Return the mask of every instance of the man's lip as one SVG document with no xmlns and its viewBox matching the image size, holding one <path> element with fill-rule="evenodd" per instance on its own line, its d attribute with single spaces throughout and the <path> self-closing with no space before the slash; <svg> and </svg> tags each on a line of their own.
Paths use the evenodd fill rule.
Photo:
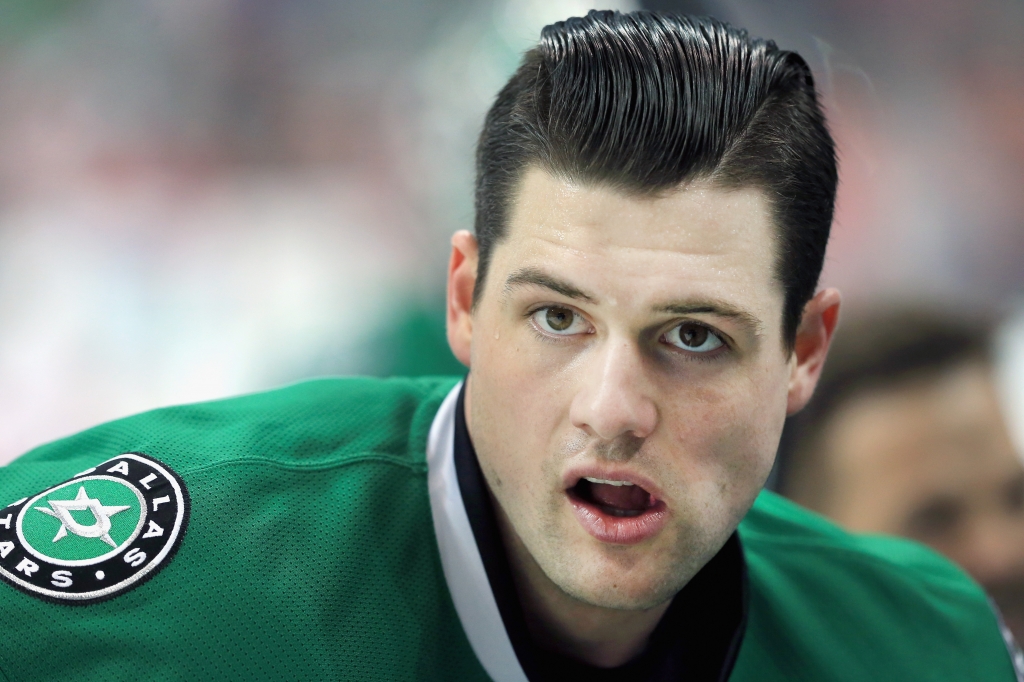
<svg viewBox="0 0 1024 682">
<path fill-rule="evenodd" d="M 624 468 L 618 467 L 603 466 L 596 464 L 574 466 L 565 472 L 563 478 L 563 489 L 568 490 L 577 485 L 581 479 L 586 478 L 615 481 L 623 481 L 639 486 L 649 493 L 656 501 L 664 502 L 664 496 L 659 486 L 650 479 L 642 475 Z"/>
<path fill-rule="evenodd" d="M 670 513 L 660 487 L 647 477 L 621 466 L 591 463 L 575 466 L 566 471 L 563 478 L 563 485 L 567 500 L 577 520 L 585 531 L 602 543 L 620 545 L 633 545 L 656 536 L 667 523 Z M 651 504 L 648 509 L 634 516 L 617 516 L 608 513 L 598 505 L 579 497 L 573 489 L 583 478 L 627 482 L 640 487 L 650 495 Z"/>
<path fill-rule="evenodd" d="M 634 516 L 620 516 L 612 515 L 598 505 L 580 498 L 570 490 L 566 490 L 566 498 L 577 521 L 584 530 L 601 543 L 615 545 L 634 545 L 654 537 L 663 529 L 668 520 L 669 514 L 664 502 L 658 500 L 649 508 Z"/>
</svg>

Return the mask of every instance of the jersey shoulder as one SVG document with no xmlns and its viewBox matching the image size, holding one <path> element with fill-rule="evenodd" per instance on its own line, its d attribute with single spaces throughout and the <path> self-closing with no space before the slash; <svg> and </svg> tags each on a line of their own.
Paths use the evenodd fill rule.
<svg viewBox="0 0 1024 682">
<path fill-rule="evenodd" d="M 163 408 L 109 422 L 36 448 L 0 469 L 0 493 L 17 494 L 11 487 L 31 489 L 69 476 L 123 452 L 143 452 L 183 474 L 210 466 L 249 462 L 292 468 L 334 466 L 347 460 L 379 460 L 403 466 L 425 469 L 425 457 L 422 446 L 437 408 L 458 379 L 453 377 L 431 377 L 410 379 L 328 378 L 307 381 L 279 389 L 215 401 Z"/>
<path fill-rule="evenodd" d="M 118 679 L 337 679 L 383 680 L 482 679 L 486 676 L 472 651 L 450 598 L 434 536 L 428 489 L 425 444 L 437 410 L 458 379 L 323 379 L 249 396 L 163 409 L 108 423 L 39 448 L 0 470 L 0 580 L 0 661 L 0 680 L 40 678 L 91 681 Z M 53 651 L 85 651 L 81 656 L 52 657 Z"/>
<path fill-rule="evenodd" d="M 909 680 L 972 679 L 1015 680 L 997 619 L 983 590 L 958 567 L 922 545 L 900 538 L 850 534 L 824 518 L 770 492 L 763 492 L 739 528 L 749 570 L 751 594 L 750 626 L 744 649 L 745 658 L 757 661 L 759 679 L 776 679 L 764 671 L 776 669 L 779 679 L 900 679 Z"/>
</svg>

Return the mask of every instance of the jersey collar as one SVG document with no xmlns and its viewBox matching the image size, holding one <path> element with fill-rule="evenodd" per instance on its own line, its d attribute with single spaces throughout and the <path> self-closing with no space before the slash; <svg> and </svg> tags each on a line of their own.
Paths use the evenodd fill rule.
<svg viewBox="0 0 1024 682">
<path fill-rule="evenodd" d="M 745 631 L 749 598 L 745 559 L 738 535 L 734 533 L 715 557 L 680 591 L 653 634 L 646 659 L 615 670 L 623 674 L 591 668 L 539 650 L 527 633 L 490 497 L 465 424 L 461 383 L 447 396 L 432 426 L 428 449 L 429 482 L 432 513 L 446 579 L 466 635 L 486 671 L 496 680 L 542 679 L 557 671 L 557 678 L 581 676 L 615 679 L 667 680 L 671 679 L 726 680 L 732 670 Z"/>
<path fill-rule="evenodd" d="M 496 682 L 528 682 L 504 626 L 463 502 L 454 462 L 455 415 L 463 385 L 461 381 L 447 396 L 434 419 L 429 433 L 427 453 L 429 493 L 433 523 L 445 579 L 457 613 L 473 651 L 489 676 Z"/>
</svg>

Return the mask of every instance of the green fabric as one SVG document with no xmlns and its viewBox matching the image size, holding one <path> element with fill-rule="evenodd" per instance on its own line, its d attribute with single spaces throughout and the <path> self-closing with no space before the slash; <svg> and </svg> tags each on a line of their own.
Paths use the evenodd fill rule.
<svg viewBox="0 0 1024 682">
<path fill-rule="evenodd" d="M 471 650 L 448 594 L 436 548 L 426 484 L 425 441 L 434 413 L 456 379 L 409 380 L 327 379 L 237 399 L 160 410 L 105 425 L 35 450 L 0 471 L 0 505 L 31 495 L 124 451 L 141 451 L 171 466 L 185 481 L 192 499 L 191 520 L 177 556 L 148 582 L 109 601 L 81 606 L 45 602 L 4 584 L 0 586 L 0 678 L 7 680 L 486 680 L 486 676 Z M 853 536 L 766 492 L 740 527 L 751 575 L 751 620 L 732 680 L 1013 680 L 1011 668 L 993 616 L 980 589 L 947 562 L 909 542 Z"/>
<path fill-rule="evenodd" d="M 47 603 L 0 584 L 0 667 L 10 680 L 343 680 L 486 679 L 464 635 L 448 595 L 435 545 L 426 487 L 425 440 L 434 412 L 455 381 L 323 380 L 264 394 L 208 404 L 161 410 L 103 426 L 35 450 L 0 471 L 0 504 L 10 504 L 123 451 L 143 451 L 168 465 L 184 478 L 192 498 L 191 521 L 177 556 L 150 581 L 110 601 L 84 606 Z"/>
<path fill-rule="evenodd" d="M 985 593 L 954 565 L 918 544 L 894 538 L 851 535 L 781 497 L 764 491 L 740 527 L 751 581 L 751 611 L 747 633 L 732 680 L 1015 680 L 1010 659 Z"/>
</svg>

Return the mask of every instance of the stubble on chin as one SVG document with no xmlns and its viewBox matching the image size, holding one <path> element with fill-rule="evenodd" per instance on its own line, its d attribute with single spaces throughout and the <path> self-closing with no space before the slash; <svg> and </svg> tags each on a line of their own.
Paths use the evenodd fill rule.
<svg viewBox="0 0 1024 682">
<path fill-rule="evenodd" d="M 569 510 L 562 493 L 553 500 L 530 541 L 517 534 L 515 540 L 550 582 L 569 597 L 594 607 L 631 611 L 657 608 L 673 598 L 718 551 L 721 544 L 691 523 L 668 528 L 662 532 L 672 534 L 671 541 L 629 546 L 602 544 L 586 533 Z"/>
<path fill-rule="evenodd" d="M 588 537 L 581 540 L 582 550 L 576 550 L 576 543 L 565 542 L 556 523 L 552 528 L 543 547 L 531 552 L 533 559 L 549 580 L 563 592 L 574 599 L 595 607 L 631 611 L 657 608 L 676 596 L 717 550 L 705 551 L 692 554 L 677 550 L 681 547 L 692 546 L 682 531 L 677 531 L 677 538 L 672 551 L 634 546 L 595 546 L 597 542 Z"/>
</svg>

